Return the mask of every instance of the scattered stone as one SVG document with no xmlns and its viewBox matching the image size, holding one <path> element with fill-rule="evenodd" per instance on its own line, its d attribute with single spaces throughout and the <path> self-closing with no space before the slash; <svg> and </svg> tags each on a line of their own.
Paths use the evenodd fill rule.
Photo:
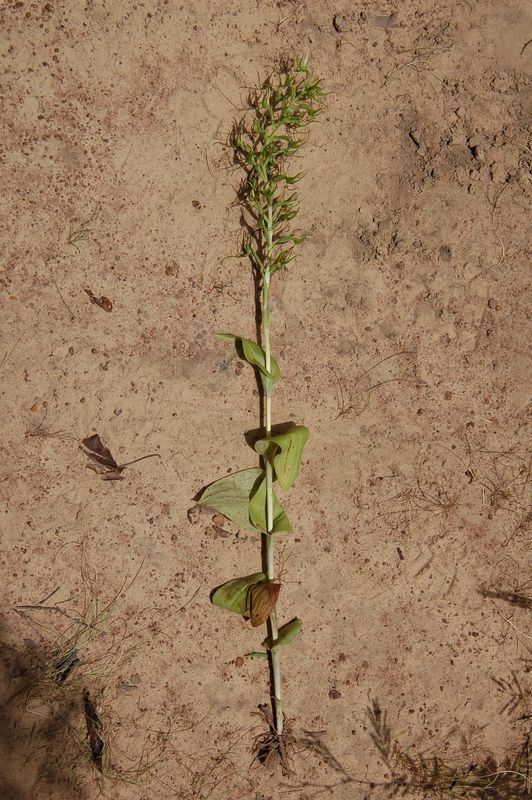
<svg viewBox="0 0 532 800">
<path fill-rule="evenodd" d="M 442 245 L 439 249 L 439 256 L 442 261 L 449 263 L 452 259 L 452 252 L 451 248 L 447 245 Z"/>
<path fill-rule="evenodd" d="M 328 694 L 330 699 L 335 700 L 339 699 L 341 697 L 341 693 L 335 688 L 334 688 L 330 690 Z"/>
</svg>

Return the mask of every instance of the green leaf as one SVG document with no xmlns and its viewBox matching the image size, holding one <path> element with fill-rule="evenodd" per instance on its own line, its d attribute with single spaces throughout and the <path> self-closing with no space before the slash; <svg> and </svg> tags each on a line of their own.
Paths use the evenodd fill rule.
<svg viewBox="0 0 532 800">
<path fill-rule="evenodd" d="M 303 624 L 302 620 L 298 618 L 294 618 L 294 619 L 282 626 L 278 631 L 278 636 L 274 641 L 271 637 L 267 637 L 262 643 L 268 650 L 272 650 L 273 648 L 286 645 L 293 641 L 299 634 L 302 630 Z"/>
<path fill-rule="evenodd" d="M 249 516 L 252 523 L 256 528 L 267 533 L 266 490 L 266 476 L 264 471 L 262 471 L 263 478 L 256 487 L 254 492 L 249 501 Z M 286 533 L 291 532 L 292 528 L 288 519 L 274 492 L 273 494 L 273 526 L 270 533 Z"/>
<path fill-rule="evenodd" d="M 300 245 L 308 238 L 305 234 L 299 237 L 292 234 L 286 234 L 275 239 L 275 244 L 278 245 L 289 243 L 296 245 Z"/>
<path fill-rule="evenodd" d="M 244 616 L 248 614 L 248 592 L 251 585 L 267 580 L 267 576 L 263 572 L 258 572 L 250 575 L 230 580 L 219 587 L 214 591 L 211 597 L 211 601 L 214 605 Z"/>
<path fill-rule="evenodd" d="M 247 362 L 259 369 L 261 375 L 272 381 L 274 386 L 280 381 L 280 369 L 276 360 L 272 356 L 270 366 L 270 372 L 266 368 L 266 359 L 264 351 L 258 344 L 241 336 L 235 335 L 227 333 L 218 334 L 221 338 L 241 344 L 244 356 Z"/>
<path fill-rule="evenodd" d="M 276 436 L 259 440 L 255 444 L 255 450 L 271 461 L 280 485 L 285 490 L 289 489 L 295 481 L 299 472 L 304 445 L 309 437 L 309 430 L 304 426 L 294 426 L 285 432 Z"/>
<path fill-rule="evenodd" d="M 255 531 L 260 530 L 250 519 L 250 496 L 258 480 L 264 475 L 264 471 L 258 468 L 250 468 L 226 476 L 210 484 L 203 492 L 197 501 L 199 505 L 220 513 L 235 523 L 240 529 Z"/>
</svg>

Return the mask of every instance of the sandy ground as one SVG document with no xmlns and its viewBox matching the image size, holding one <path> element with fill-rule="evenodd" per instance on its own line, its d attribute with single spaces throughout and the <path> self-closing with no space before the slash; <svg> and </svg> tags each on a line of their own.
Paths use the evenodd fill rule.
<svg viewBox="0 0 532 800">
<path fill-rule="evenodd" d="M 162 2 L 54 2 L 4 2 L 1 13 L 3 79 L 1 332 L 2 655 L 4 800 L 122 798 L 207 798 L 380 800 L 400 791 L 410 798 L 435 757 L 464 771 L 491 756 L 497 765 L 516 755 L 529 732 L 532 656 L 528 431 L 527 222 L 530 210 L 532 13 L 526 0 L 435 2 L 411 0 L 395 7 L 369 2 Z M 292 775 L 252 765 L 251 744 L 262 723 L 250 714 L 269 696 L 264 662 L 235 659 L 259 645 L 261 634 L 209 604 L 209 590 L 222 581 L 260 568 L 257 540 L 252 534 L 219 535 L 207 515 L 191 525 L 186 512 L 199 488 L 225 473 L 257 464 L 242 435 L 258 423 L 254 377 L 216 331 L 255 334 L 251 271 L 233 256 L 242 235 L 235 193 L 239 178 L 223 145 L 246 92 L 285 57 L 306 52 L 330 95 L 304 154 L 300 225 L 311 232 L 293 268 L 274 282 L 273 347 L 284 373 L 273 407 L 275 421 L 303 422 L 312 430 L 299 482 L 284 500 L 295 529 L 282 552 L 281 618 L 301 617 L 306 624 L 298 646 L 285 651 L 284 696 L 295 734 L 315 743 L 294 758 Z M 103 786 L 87 755 L 82 690 L 87 689 L 101 710 L 111 761 Z M 78 447 L 81 439 L 97 432 L 119 462 L 159 453 L 124 470 L 124 481 L 102 481 Z M 82 660 L 58 690 L 49 677 L 66 635 Z M 111 313 L 90 302 L 86 289 L 113 302 Z M 506 800 L 520 795 L 506 784 L 488 797 Z"/>
</svg>

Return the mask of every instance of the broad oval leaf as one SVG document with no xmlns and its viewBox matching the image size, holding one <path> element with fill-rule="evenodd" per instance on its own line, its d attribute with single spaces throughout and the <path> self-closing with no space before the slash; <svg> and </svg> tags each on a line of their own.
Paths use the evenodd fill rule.
<svg viewBox="0 0 532 800">
<path fill-rule="evenodd" d="M 310 432 L 305 426 L 299 425 L 291 428 L 279 435 L 259 440 L 255 444 L 255 450 L 271 461 L 280 485 L 285 490 L 289 489 L 295 481 L 299 472 L 304 445 L 309 438 Z"/>
<path fill-rule="evenodd" d="M 256 584 L 267 580 L 267 576 L 263 572 L 259 572 L 250 575 L 230 580 L 215 589 L 211 596 L 211 601 L 214 605 L 244 616 L 248 616 L 248 595 L 250 588 Z"/>
<path fill-rule="evenodd" d="M 266 492 L 266 476 L 264 471 L 260 471 L 262 474 L 262 478 L 256 485 L 256 487 L 249 501 L 249 517 L 255 528 L 263 532 L 268 532 L 267 525 Z M 280 504 L 274 492 L 273 495 L 273 525 L 270 533 L 287 533 L 291 532 L 292 528 L 284 510 Z"/>
<path fill-rule="evenodd" d="M 246 361 L 259 370 L 264 383 L 264 378 L 271 380 L 274 386 L 280 381 L 280 369 L 276 360 L 272 356 L 270 362 L 270 370 L 266 370 L 266 358 L 264 350 L 256 343 L 244 337 L 228 333 L 222 333 L 218 335 L 225 340 L 234 341 L 235 344 L 240 343 Z"/>
<path fill-rule="evenodd" d="M 302 630 L 303 624 L 302 620 L 298 618 L 294 618 L 294 619 L 282 626 L 278 631 L 278 637 L 273 641 L 271 637 L 267 637 L 263 642 L 263 646 L 270 650 L 276 647 L 287 645 L 295 639 Z"/>
<path fill-rule="evenodd" d="M 281 584 L 268 580 L 252 585 L 249 589 L 249 614 L 252 627 L 256 627 L 262 625 L 267 621 L 276 605 L 280 592 Z"/>
<path fill-rule="evenodd" d="M 230 474 L 210 484 L 202 493 L 198 500 L 198 505 L 217 511 L 225 516 L 244 530 L 256 531 L 261 530 L 250 519 L 250 496 L 258 480 L 264 473 L 260 468 L 252 468 Z"/>
</svg>

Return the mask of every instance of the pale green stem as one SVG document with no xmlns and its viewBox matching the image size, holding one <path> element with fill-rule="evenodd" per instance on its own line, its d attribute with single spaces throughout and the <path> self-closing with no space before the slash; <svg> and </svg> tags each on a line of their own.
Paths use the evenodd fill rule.
<svg viewBox="0 0 532 800">
<path fill-rule="evenodd" d="M 267 248 L 263 278 L 263 296 L 262 300 L 263 328 L 263 339 L 266 370 L 271 371 L 270 326 L 270 269 L 273 247 L 273 235 L 272 208 L 270 203 L 268 207 L 268 222 L 266 234 L 266 244 Z M 266 520 L 267 524 L 266 549 L 267 573 L 269 580 L 275 580 L 275 565 L 274 561 L 275 547 L 275 534 L 271 533 L 273 526 L 273 470 L 270 461 L 266 457 L 265 461 L 266 483 Z M 278 736 L 283 732 L 283 713 L 282 706 L 280 654 L 278 648 L 274 648 L 271 652 L 271 660 L 273 680 L 273 692 L 274 726 Z M 270 380 L 265 380 L 265 419 L 266 437 L 272 436 L 272 386 Z M 278 636 L 277 618 L 275 608 L 270 616 L 271 636 L 274 641 Z"/>
</svg>

